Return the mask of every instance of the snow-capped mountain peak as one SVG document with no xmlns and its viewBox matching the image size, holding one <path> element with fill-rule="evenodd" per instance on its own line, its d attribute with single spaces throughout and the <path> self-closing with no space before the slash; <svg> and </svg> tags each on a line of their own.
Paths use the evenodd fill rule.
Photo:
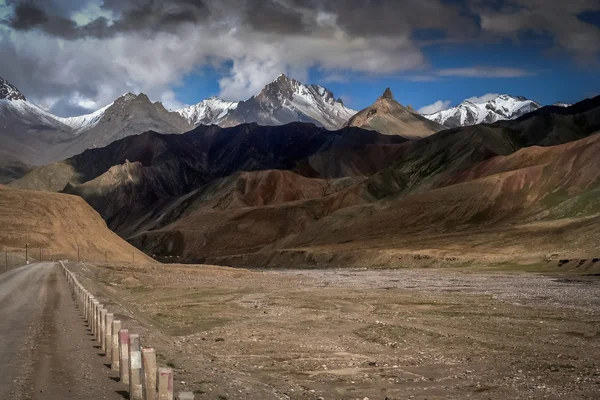
<svg viewBox="0 0 600 400">
<path fill-rule="evenodd" d="M 535 101 L 529 100 L 521 96 L 514 96 L 503 94 L 486 101 L 475 101 L 465 100 L 457 106 L 431 114 L 423 115 L 427 118 L 450 128 L 455 127 L 473 125 L 483 123 L 493 123 L 502 120 L 506 120 L 515 119 L 525 114 L 539 109 L 541 105 Z"/>
<path fill-rule="evenodd" d="M 348 108 L 328 90 L 324 87 L 317 85 L 306 85 L 281 73 L 277 78 L 265 86 L 260 93 L 245 101 L 235 102 L 230 102 L 214 97 L 205 100 L 197 104 L 176 111 L 194 125 L 202 124 L 206 125 L 215 124 L 225 127 L 237 125 L 243 123 L 255 122 L 264 125 L 278 125 L 296 121 L 311 122 L 329 129 L 335 129 L 340 127 L 357 112 Z"/>
<path fill-rule="evenodd" d="M 27 101 L 26 97 L 14 86 L 7 81 L 0 77 L 0 100 L 20 100 Z"/>
<path fill-rule="evenodd" d="M 17 121 L 22 125 L 34 130 L 50 128 L 62 131 L 69 131 L 69 128 L 60 121 L 54 115 L 35 104 L 27 100 L 25 96 L 12 84 L 0 77 L 0 118 L 6 121 L 9 120 Z M 0 125 L 1 129 L 6 127 Z"/>
</svg>

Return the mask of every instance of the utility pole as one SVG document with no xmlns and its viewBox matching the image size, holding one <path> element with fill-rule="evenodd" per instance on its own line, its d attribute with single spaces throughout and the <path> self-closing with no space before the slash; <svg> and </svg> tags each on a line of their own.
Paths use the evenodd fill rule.
<svg viewBox="0 0 600 400">
<path fill-rule="evenodd" d="M 135 263 L 135 253 L 136 252 L 132 251 L 132 258 L 133 262 L 131 263 Z"/>
<path fill-rule="evenodd" d="M 42 249 L 41 247 L 39 251 L 40 255 L 39 258 L 40 262 L 43 261 L 42 256 Z"/>
<path fill-rule="evenodd" d="M 27 265 L 28 262 L 28 245 L 26 242 L 25 247 L 25 257 L 26 255 L 25 259 Z"/>
<path fill-rule="evenodd" d="M 5 251 L 5 255 L 6 267 L 7 272 L 9 267 L 8 256 L 8 252 L 6 248 Z"/>
<path fill-rule="evenodd" d="M 77 245 L 77 259 L 79 263 L 80 260 L 80 252 L 79 245 Z"/>
<path fill-rule="evenodd" d="M 105 263 L 107 263 L 107 252 L 105 249 Z"/>
</svg>

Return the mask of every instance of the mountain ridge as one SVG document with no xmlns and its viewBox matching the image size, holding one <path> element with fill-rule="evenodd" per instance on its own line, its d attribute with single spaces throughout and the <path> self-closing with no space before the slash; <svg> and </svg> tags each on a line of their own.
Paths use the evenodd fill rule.
<svg viewBox="0 0 600 400">
<path fill-rule="evenodd" d="M 536 110 L 542 107 L 539 103 L 521 96 L 514 96 L 503 94 L 486 101 L 472 101 L 468 99 L 453 107 L 430 114 L 424 114 L 424 117 L 450 128 L 462 126 L 469 126 L 484 123 L 493 123 L 502 120 L 508 120 L 515 119 L 525 114 Z"/>
<path fill-rule="evenodd" d="M 309 122 L 333 130 L 340 128 L 356 111 L 346 107 L 341 99 L 336 98 L 332 92 L 320 85 L 307 85 L 288 77 L 284 74 L 280 74 L 277 78 L 268 84 L 256 95 L 244 101 L 229 102 L 216 97 L 212 97 L 194 105 L 175 111 L 187 118 L 188 122 L 196 124 L 202 123 L 208 125 L 214 124 L 223 127 L 229 127 L 245 123 L 257 123 L 261 125 L 281 125 L 292 122 Z"/>
</svg>

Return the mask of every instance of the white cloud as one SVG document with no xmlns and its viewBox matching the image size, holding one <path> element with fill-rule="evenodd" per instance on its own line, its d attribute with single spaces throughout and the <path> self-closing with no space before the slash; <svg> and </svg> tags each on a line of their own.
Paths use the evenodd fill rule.
<svg viewBox="0 0 600 400">
<path fill-rule="evenodd" d="M 488 93 L 478 97 L 477 96 L 468 98 L 465 100 L 474 103 L 484 103 L 488 101 L 492 100 L 499 96 L 501 94 L 495 93 Z"/>
<path fill-rule="evenodd" d="M 324 76 L 321 80 L 326 83 L 346 83 L 350 82 L 350 78 L 348 74 L 345 74 L 337 72 L 333 72 Z"/>
<path fill-rule="evenodd" d="M 282 72 L 306 82 L 310 68 L 317 67 L 323 71 L 346 71 L 350 73 L 374 75 L 406 71 L 422 67 L 426 61 L 421 51 L 408 36 L 383 37 L 375 36 L 352 36 L 336 24 L 336 19 L 322 12 L 314 15 L 322 29 L 298 34 L 278 34 L 260 31 L 240 22 L 242 18 L 236 8 L 226 10 L 227 15 L 219 15 L 201 24 L 183 24 L 172 31 L 142 32 L 123 32 L 109 37 L 66 40 L 35 30 L 13 32 L 9 35 L 0 33 L 0 52 L 7 61 L 0 64 L 0 74 L 18 87 L 27 96 L 40 103 L 55 103 L 57 97 L 78 98 L 77 104 L 107 104 L 125 92 L 144 92 L 153 100 L 161 100 L 173 106 L 178 102 L 169 92 L 187 75 L 206 65 L 224 66 L 230 63 L 231 67 L 219 81 L 220 91 L 219 96 L 229 100 L 246 99 L 255 94 Z M 213 14 L 220 12 L 218 8 L 213 8 Z M 78 23 L 86 22 L 78 17 Z"/>
<path fill-rule="evenodd" d="M 438 100 L 432 104 L 419 108 L 418 111 L 421 114 L 432 114 L 449 108 L 451 104 L 451 100 L 442 101 L 444 100 Z"/>
<path fill-rule="evenodd" d="M 456 68 L 442 69 L 437 72 L 438 75 L 444 77 L 462 77 L 485 78 L 513 78 L 531 75 L 531 73 L 519 68 L 502 67 L 474 66 L 476 67 Z"/>
<path fill-rule="evenodd" d="M 28 0 L 0 1 L 0 45 L 0 75 L 20 88 L 26 96 L 44 104 L 76 100 L 77 105 L 106 105 L 125 92 L 144 92 L 152 99 L 160 99 L 173 106 L 178 103 L 171 91 L 186 75 L 206 66 L 227 67 L 225 74 L 219 81 L 221 96 L 231 100 L 247 99 L 282 72 L 300 80 L 306 80 L 309 69 L 316 68 L 331 81 L 339 81 L 345 76 L 406 76 L 411 81 L 430 81 L 454 77 L 479 77 L 513 78 L 532 74 L 520 68 L 474 66 L 438 70 L 436 65 L 429 65 L 418 42 L 413 40 L 413 31 L 420 29 L 435 29 L 445 32 L 447 41 L 479 43 L 500 38 L 518 39 L 520 33 L 530 31 L 552 34 L 556 46 L 567 55 L 597 55 L 600 50 L 600 30 L 579 20 L 576 16 L 584 10 L 600 10 L 598 0 L 571 0 L 567 3 L 538 0 L 511 0 L 511 7 L 499 8 L 480 0 L 467 1 L 463 6 L 440 0 L 385 0 L 369 2 L 362 0 L 205 0 L 174 0 L 167 2 L 151 0 L 46 0 L 32 3 Z M 16 3 L 40 7 L 50 14 L 73 19 L 76 26 L 57 34 L 58 24 L 42 27 L 36 23 L 14 31 L 6 21 Z M 108 25 L 92 26 L 98 17 L 106 17 Z M 183 12 L 192 6 L 196 13 Z M 134 10 L 128 20 L 124 13 Z M 480 16 L 481 24 L 471 17 Z"/>
</svg>

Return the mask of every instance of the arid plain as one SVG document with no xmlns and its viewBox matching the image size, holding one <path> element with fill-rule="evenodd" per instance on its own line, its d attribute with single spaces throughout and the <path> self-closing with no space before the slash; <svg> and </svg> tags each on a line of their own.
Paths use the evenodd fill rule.
<svg viewBox="0 0 600 400">
<path fill-rule="evenodd" d="M 175 368 L 178 388 L 194 391 L 199 399 L 259 398 L 264 399 L 438 399 L 447 398 L 504 399 L 535 399 L 595 398 L 600 388 L 600 281 L 596 273 L 566 272 L 552 263 L 525 266 L 508 264 L 474 265 L 465 267 L 373 270 L 359 269 L 253 270 L 201 265 L 89 265 L 74 268 L 84 284 L 106 303 L 117 309 L 117 316 L 145 336 L 145 344 L 156 348 L 162 362 Z"/>
</svg>

